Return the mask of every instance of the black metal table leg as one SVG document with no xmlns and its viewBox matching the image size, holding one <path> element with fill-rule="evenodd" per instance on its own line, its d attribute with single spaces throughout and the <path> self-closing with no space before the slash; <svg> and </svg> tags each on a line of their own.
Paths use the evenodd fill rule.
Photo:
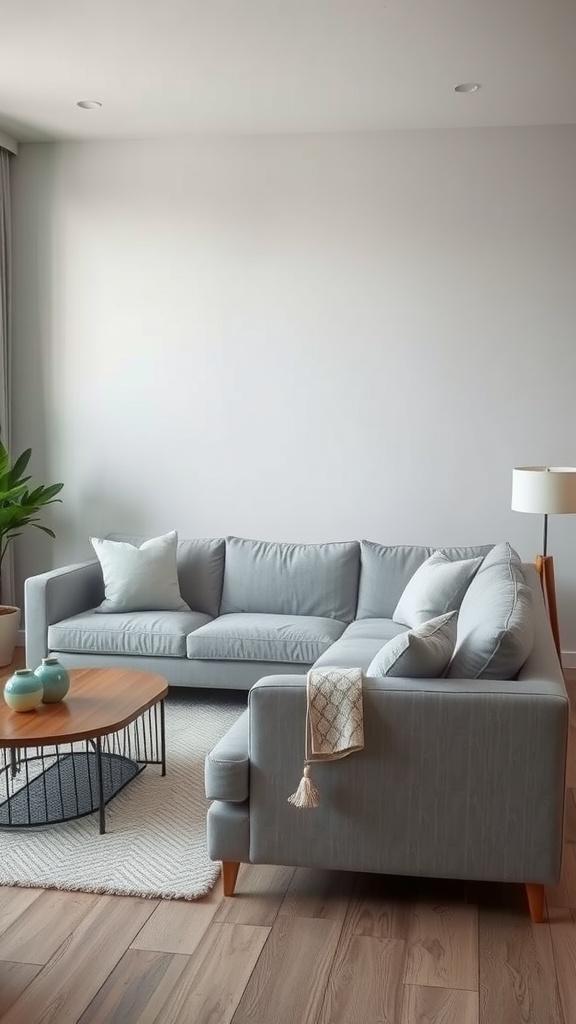
<svg viewBox="0 0 576 1024">
<path fill-rule="evenodd" d="M 166 775 L 166 755 L 165 732 L 165 707 L 163 698 L 160 702 L 161 735 L 161 762 L 162 768 L 161 773 L 162 777 Z"/>
<path fill-rule="evenodd" d="M 99 802 L 99 828 L 100 834 L 105 834 L 105 814 L 104 791 L 102 765 L 102 749 L 101 738 L 97 737 L 95 742 L 96 748 L 97 778 L 98 782 Z"/>
</svg>

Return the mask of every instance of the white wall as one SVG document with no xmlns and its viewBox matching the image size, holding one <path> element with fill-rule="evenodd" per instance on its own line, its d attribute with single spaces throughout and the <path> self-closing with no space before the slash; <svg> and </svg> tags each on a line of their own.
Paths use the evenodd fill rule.
<svg viewBox="0 0 576 1024">
<path fill-rule="evenodd" d="M 88 535 L 119 529 L 152 534 L 177 527 L 182 536 L 238 535 L 311 541 L 362 536 L 390 543 L 464 544 L 508 539 L 529 559 L 541 549 L 541 519 L 510 512 L 511 469 L 515 464 L 575 464 L 576 324 L 576 127 L 550 127 L 320 136 L 22 145 L 15 166 L 15 444 L 33 446 L 36 477 L 64 481 L 63 503 L 52 516 L 57 542 L 28 538 L 18 552 L 19 577 L 90 553 Z M 550 549 L 556 554 L 563 646 L 576 651 L 576 521 L 558 517 L 550 522 Z"/>
</svg>

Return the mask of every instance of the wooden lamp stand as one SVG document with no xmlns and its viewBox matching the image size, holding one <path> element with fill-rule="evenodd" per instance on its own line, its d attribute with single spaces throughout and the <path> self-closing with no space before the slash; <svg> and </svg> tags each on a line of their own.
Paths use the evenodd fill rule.
<svg viewBox="0 0 576 1024">
<path fill-rule="evenodd" d="M 556 594 L 554 568 L 553 557 L 550 555 L 538 555 L 535 560 L 535 566 L 539 575 L 545 602 L 547 609 L 558 657 L 561 663 L 561 653 Z"/>
</svg>

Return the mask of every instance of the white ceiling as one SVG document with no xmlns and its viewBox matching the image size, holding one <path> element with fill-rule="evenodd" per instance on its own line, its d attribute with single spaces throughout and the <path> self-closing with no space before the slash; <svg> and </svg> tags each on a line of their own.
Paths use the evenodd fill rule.
<svg viewBox="0 0 576 1024">
<path fill-rule="evenodd" d="M 378 130 L 397 128 L 576 123 L 576 0 L 238 0 L 0 0 L 0 127 L 18 140 L 132 138 L 197 133 L 250 133 Z M 454 93 L 453 86 L 466 81 L 480 81 L 482 90 L 468 96 Z M 102 110 L 82 111 L 75 101 L 94 98 L 103 102 Z"/>
</svg>

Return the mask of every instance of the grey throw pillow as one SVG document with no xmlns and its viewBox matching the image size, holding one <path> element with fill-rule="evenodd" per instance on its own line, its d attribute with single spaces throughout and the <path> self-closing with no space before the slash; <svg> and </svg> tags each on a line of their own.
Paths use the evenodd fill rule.
<svg viewBox="0 0 576 1024">
<path fill-rule="evenodd" d="M 507 680 L 515 677 L 532 650 L 534 629 L 531 591 L 524 578 L 521 559 L 508 542 L 495 546 L 485 558 L 463 599 L 459 617 L 456 649 L 447 674 L 450 678 Z"/>
<path fill-rule="evenodd" d="M 393 613 L 393 621 L 412 627 L 419 625 L 447 612 L 458 609 L 469 584 L 482 562 L 482 557 L 460 560 L 451 560 L 442 550 L 437 550 L 417 569 L 406 586 Z"/>
<path fill-rule="evenodd" d="M 105 592 L 105 599 L 96 611 L 106 613 L 156 610 L 161 611 L 190 611 L 189 606 L 183 601 L 179 587 L 176 558 L 178 538 L 176 530 L 165 535 L 147 540 L 138 547 L 129 543 L 97 538 L 90 539 L 102 568 Z"/>
<path fill-rule="evenodd" d="M 454 652 L 457 632 L 457 611 L 451 611 L 404 633 L 399 634 L 386 643 L 375 656 L 367 671 L 368 676 L 386 677 L 435 678 L 443 676 Z"/>
</svg>

